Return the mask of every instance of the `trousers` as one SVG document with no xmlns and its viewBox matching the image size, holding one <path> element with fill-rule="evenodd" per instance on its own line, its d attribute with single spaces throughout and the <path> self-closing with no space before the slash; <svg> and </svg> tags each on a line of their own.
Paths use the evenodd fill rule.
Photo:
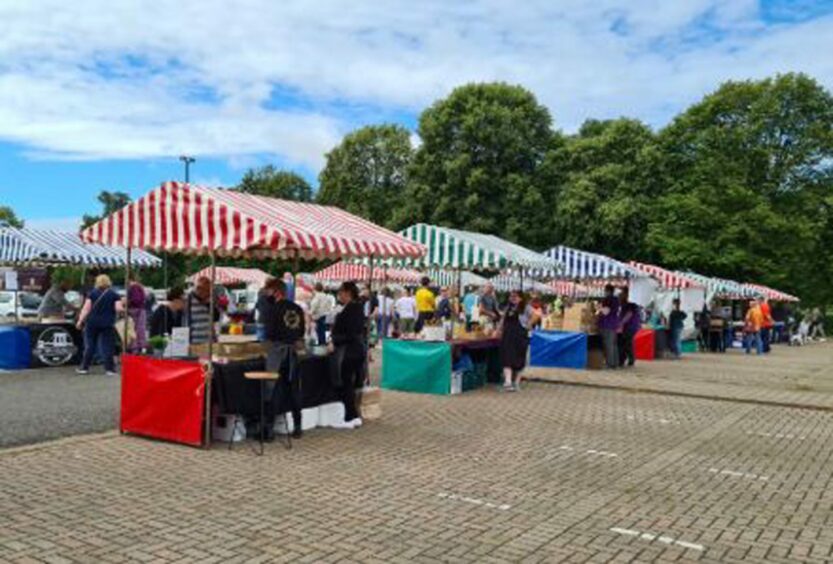
<svg viewBox="0 0 833 564">
<path fill-rule="evenodd" d="M 81 365 L 81 369 L 88 370 L 94 359 L 95 353 L 98 352 L 106 371 L 115 372 L 114 352 L 115 346 L 115 336 L 113 327 L 100 327 L 89 325 L 84 326 L 84 341 L 85 347 Z"/>
</svg>

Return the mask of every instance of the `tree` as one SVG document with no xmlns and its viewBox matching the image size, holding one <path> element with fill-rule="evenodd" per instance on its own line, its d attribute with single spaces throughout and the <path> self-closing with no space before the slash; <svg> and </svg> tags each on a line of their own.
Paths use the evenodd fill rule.
<svg viewBox="0 0 833 564">
<path fill-rule="evenodd" d="M 341 143 L 327 154 L 325 166 L 319 176 L 318 203 L 337 206 L 382 225 L 392 226 L 394 210 L 404 201 L 407 178 L 407 169 L 412 157 L 412 150 L 409 131 L 402 126 L 385 124 L 364 127 L 347 135 Z"/>
<path fill-rule="evenodd" d="M 468 84 L 457 88 L 446 98 L 435 103 L 420 115 L 418 131 L 422 142 L 409 169 L 410 181 L 407 205 L 398 210 L 396 220 L 398 225 L 422 221 L 503 236 L 531 246 L 546 245 L 550 223 L 543 213 L 550 205 L 554 190 L 537 181 L 536 174 L 547 153 L 559 143 L 551 128 L 552 121 L 548 110 L 537 101 L 533 94 L 521 87 L 500 83 Z"/>
<path fill-rule="evenodd" d="M 659 174 L 669 191 L 661 197 L 652 211 L 647 241 L 668 266 L 697 268 L 705 273 L 764 283 L 797 293 L 817 304 L 830 299 L 829 278 L 818 280 L 818 272 L 830 272 L 833 255 L 825 239 L 830 233 L 829 199 L 833 189 L 833 97 L 811 78 L 800 74 L 789 74 L 759 81 L 728 82 L 680 115 L 659 136 L 664 159 Z"/>
<path fill-rule="evenodd" d="M 242 192 L 282 199 L 306 202 L 312 201 L 312 188 L 304 178 L 294 172 L 279 170 L 270 164 L 258 169 L 250 169 L 246 172 L 237 188 Z"/>
<path fill-rule="evenodd" d="M 0 206 L 0 227 L 5 226 L 18 228 L 22 228 L 24 226 L 24 222 L 20 219 L 17 216 L 12 208 L 8 206 Z"/>
<path fill-rule="evenodd" d="M 101 191 L 97 198 L 102 205 L 103 209 L 102 215 L 92 215 L 84 214 L 82 220 L 82 227 L 85 228 L 93 224 L 117 211 L 131 202 L 130 196 L 123 192 L 119 192 Z"/>
<path fill-rule="evenodd" d="M 587 120 L 577 134 L 568 138 L 562 147 L 548 159 L 544 169 L 550 176 L 549 168 L 554 169 L 557 177 L 549 182 L 558 189 L 553 209 L 553 225 L 552 238 L 559 243 L 624 259 L 644 258 L 644 235 L 647 224 L 647 212 L 661 187 L 652 182 L 652 173 L 657 157 L 654 133 L 644 124 L 636 120 L 623 118 L 608 121 Z"/>
</svg>

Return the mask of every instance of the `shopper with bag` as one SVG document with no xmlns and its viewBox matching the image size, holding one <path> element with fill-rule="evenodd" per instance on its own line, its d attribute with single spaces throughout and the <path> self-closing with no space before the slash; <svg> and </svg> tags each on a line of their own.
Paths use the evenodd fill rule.
<svg viewBox="0 0 833 564">
<path fill-rule="evenodd" d="M 98 351 L 108 376 L 116 376 L 114 357 L 115 351 L 115 329 L 117 314 L 124 312 L 124 304 L 117 292 L 113 290 L 110 278 L 102 274 L 95 279 L 95 287 L 89 294 L 82 308 L 77 325 L 80 331 L 83 328 L 85 347 L 81 365 L 77 371 L 78 374 L 88 374 L 96 351 Z"/>
</svg>

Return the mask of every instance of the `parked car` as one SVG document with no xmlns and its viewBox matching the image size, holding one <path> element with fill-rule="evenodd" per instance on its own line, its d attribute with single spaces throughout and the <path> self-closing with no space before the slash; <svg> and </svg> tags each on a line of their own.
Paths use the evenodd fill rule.
<svg viewBox="0 0 833 564">
<path fill-rule="evenodd" d="M 17 297 L 17 315 L 21 318 L 33 318 L 37 317 L 39 308 L 42 298 L 36 294 L 25 292 L 0 291 L 0 318 L 6 321 L 15 318 L 15 294 Z"/>
</svg>

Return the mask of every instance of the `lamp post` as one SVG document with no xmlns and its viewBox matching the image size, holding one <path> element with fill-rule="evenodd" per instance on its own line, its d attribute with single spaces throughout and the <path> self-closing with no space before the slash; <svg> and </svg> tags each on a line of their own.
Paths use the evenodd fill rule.
<svg viewBox="0 0 833 564">
<path fill-rule="evenodd" d="M 178 158 L 185 164 L 185 182 L 189 184 L 190 178 L 190 165 L 195 162 L 196 159 L 194 157 L 183 155 Z"/>
</svg>

